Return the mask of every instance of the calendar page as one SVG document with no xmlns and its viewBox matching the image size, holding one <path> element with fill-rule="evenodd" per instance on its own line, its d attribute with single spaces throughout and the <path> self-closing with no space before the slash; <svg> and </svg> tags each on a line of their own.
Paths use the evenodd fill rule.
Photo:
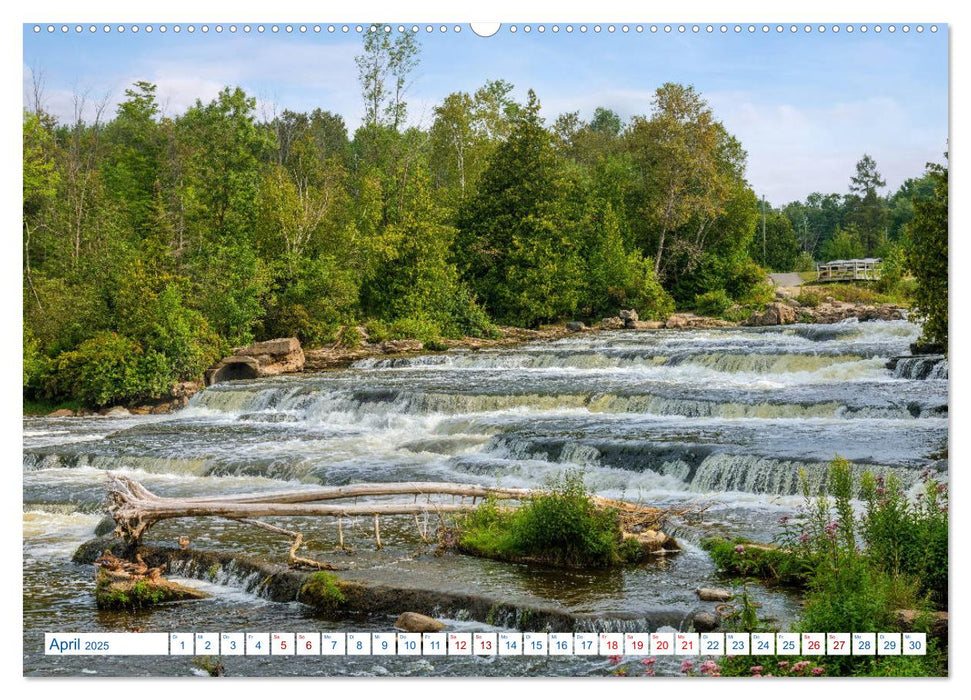
<svg viewBox="0 0 971 700">
<path fill-rule="evenodd" d="M 22 33 L 23 675 L 30 677 L 900 677 L 949 676 L 949 324 L 948 320 L 949 24 L 935 21 L 659 21 L 633 5 L 628 19 L 547 17 L 490 23 L 394 13 L 385 21 L 363 6 L 357 22 L 335 18 L 323 6 L 251 22 L 215 15 L 206 21 L 28 16 Z M 901 18 L 940 20 L 915 7 Z"/>
</svg>

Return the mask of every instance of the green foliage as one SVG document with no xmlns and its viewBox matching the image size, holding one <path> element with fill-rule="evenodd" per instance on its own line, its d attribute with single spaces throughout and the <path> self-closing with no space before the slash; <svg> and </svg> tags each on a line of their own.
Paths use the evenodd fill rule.
<svg viewBox="0 0 971 700">
<path fill-rule="evenodd" d="M 32 392 L 37 389 L 42 378 L 47 373 L 49 361 L 41 352 L 39 341 L 34 337 L 30 328 L 25 325 L 23 329 L 23 388 Z"/>
<path fill-rule="evenodd" d="M 358 65 L 366 118 L 351 140 L 341 117 L 318 108 L 304 114 L 287 110 L 260 123 L 254 98 L 232 86 L 176 115 L 165 116 L 150 82 L 133 83 L 111 119 L 63 124 L 43 111 L 23 113 L 23 258 L 24 390 L 26 400 L 136 401 L 160 395 L 171 382 L 196 379 L 221 354 L 257 339 L 296 336 L 307 346 L 324 345 L 367 319 L 379 325 L 371 339 L 416 337 L 430 349 L 445 347 L 444 338 L 497 336 L 493 321 L 523 326 L 615 314 L 618 308 L 636 308 L 641 318 L 663 320 L 676 308 L 697 305 L 739 321 L 773 297 L 761 261 L 760 204 L 745 179 L 746 154 L 695 88 L 669 83 L 657 90 L 650 114 L 623 122 L 616 113 L 599 106 L 588 123 L 571 111 L 545 126 L 535 94 L 523 105 L 513 100 L 513 84 L 492 80 L 473 93 L 452 93 L 436 108 L 430 129 L 406 128 L 406 92 L 420 55 L 416 37 L 387 35 L 380 24 L 364 35 Z M 854 254 L 884 207 L 891 210 L 882 294 L 901 301 L 914 292 L 928 339 L 946 333 L 946 281 L 946 245 L 926 244 L 930 220 L 946 219 L 946 170 L 907 182 L 890 198 L 872 198 L 881 185 L 873 159 L 864 159 L 849 197 L 818 194 L 766 214 L 766 266 L 809 265 L 794 258 L 796 249 Z M 903 261 L 904 226 L 915 240 Z"/>
<path fill-rule="evenodd" d="M 812 255 L 805 251 L 800 251 L 796 258 L 793 269 L 798 272 L 811 272 L 815 270 L 815 262 Z"/>
<path fill-rule="evenodd" d="M 924 490 L 918 494 L 915 502 L 910 502 L 894 475 L 875 477 L 867 474 L 862 478 L 861 489 L 866 506 L 860 529 L 868 554 L 888 574 L 904 574 L 917 577 L 920 594 L 930 594 L 936 606 L 946 608 L 948 599 L 947 581 L 948 519 L 948 491 L 946 485 L 931 479 L 928 471 L 923 474 Z"/>
<path fill-rule="evenodd" d="M 100 333 L 80 344 L 76 350 L 61 353 L 51 363 L 44 387 L 48 396 L 76 396 L 89 405 L 100 406 L 126 402 L 145 397 L 160 397 L 168 390 L 170 382 L 170 369 L 165 357 L 156 351 L 145 352 L 139 344 L 129 338 L 113 333 Z"/>
<path fill-rule="evenodd" d="M 857 259 L 865 257 L 865 249 L 856 226 L 851 225 L 845 229 L 837 228 L 832 237 L 822 246 L 821 253 L 825 260 L 836 260 Z"/>
<path fill-rule="evenodd" d="M 321 571 L 310 575 L 300 589 L 300 600 L 324 612 L 336 612 L 347 599 L 340 587 L 340 580 L 332 573 Z"/>
<path fill-rule="evenodd" d="M 719 289 L 695 296 L 695 309 L 699 314 L 709 316 L 720 316 L 732 305 L 732 301 L 723 289 Z"/>
<path fill-rule="evenodd" d="M 765 216 L 765 224 L 764 239 L 761 226 L 757 226 L 756 234 L 752 239 L 750 252 L 752 259 L 761 262 L 763 267 L 777 271 L 788 271 L 795 270 L 800 249 L 800 245 L 790 219 L 782 212 L 775 210 L 767 210 Z"/>
<path fill-rule="evenodd" d="M 783 517 L 777 557 L 789 557 L 778 565 L 795 564 L 801 575 L 793 581 L 806 587 L 805 602 L 794 631 L 831 632 L 842 631 L 879 632 L 896 628 L 895 609 L 930 610 L 932 604 L 947 605 L 947 490 L 924 473 L 925 490 L 916 503 L 908 502 L 895 479 L 863 474 L 859 489 L 867 505 L 862 517 L 857 515 L 853 505 L 854 483 L 850 462 L 836 457 L 830 465 L 826 486 L 817 497 L 811 496 L 807 478 L 802 474 L 805 502 L 798 518 Z M 937 675 L 946 670 L 946 654 L 930 639 L 928 655 L 918 662 L 896 665 L 892 659 L 845 656 L 828 656 L 824 669 L 825 675 L 892 675 L 896 670 L 906 675 Z M 724 569 L 744 575 L 756 574 L 762 569 L 756 555 L 750 553 L 751 545 L 731 545 L 722 541 L 707 545 Z M 915 621 L 916 631 L 929 631 L 931 620 L 926 614 Z M 724 675 L 749 675 L 739 665 L 728 662 Z M 785 658 L 769 657 L 759 662 L 774 667 Z"/>
<path fill-rule="evenodd" d="M 569 470 L 548 482 L 549 493 L 533 498 L 516 510 L 503 510 L 496 501 L 488 501 L 466 516 L 459 525 L 460 548 L 470 553 L 502 559 L 531 560 L 567 568 L 601 568 L 619 563 L 633 554 L 640 554 L 622 546 L 620 524 L 614 511 L 596 508 L 584 486 L 582 473 Z"/>
<path fill-rule="evenodd" d="M 748 542 L 742 539 L 727 540 L 720 538 L 711 538 L 703 541 L 702 546 L 710 555 L 721 573 L 730 576 L 755 578 L 771 584 L 779 584 L 789 586 L 805 586 L 812 572 L 811 562 L 800 552 L 795 552 L 781 547 Z"/>
<path fill-rule="evenodd" d="M 881 278 L 877 283 L 877 289 L 883 293 L 890 293 L 899 292 L 901 283 L 908 271 L 907 250 L 901 245 L 890 245 L 884 253 L 882 260 Z"/>
<path fill-rule="evenodd" d="M 938 343 L 947 348 L 948 332 L 948 169 L 946 165 L 928 164 L 928 175 L 934 182 L 934 197 L 914 201 L 914 218 L 906 227 L 911 243 L 909 249 L 909 265 L 917 281 L 914 297 L 914 309 L 923 322 L 922 337 L 925 342 Z"/>
<path fill-rule="evenodd" d="M 477 196 L 469 200 L 458 216 L 459 233 L 455 247 L 463 274 L 467 276 L 476 295 L 492 315 L 502 322 L 531 326 L 572 314 L 580 298 L 580 260 L 572 228 L 563 216 L 566 188 L 549 133 L 542 125 L 537 97 L 530 91 L 529 103 L 517 115 L 510 138 L 496 148 L 481 179 Z"/>
<path fill-rule="evenodd" d="M 810 288 L 802 288 L 796 300 L 801 306 L 816 308 L 823 302 L 823 296 L 818 289 Z"/>
</svg>

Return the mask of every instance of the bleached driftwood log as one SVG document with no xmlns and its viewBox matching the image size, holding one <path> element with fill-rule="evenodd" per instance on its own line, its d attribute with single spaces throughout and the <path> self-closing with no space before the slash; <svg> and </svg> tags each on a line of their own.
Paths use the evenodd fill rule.
<svg viewBox="0 0 971 700">
<path fill-rule="evenodd" d="M 108 492 L 111 503 L 109 510 L 118 525 L 118 534 L 137 542 L 149 527 L 161 521 L 175 518 L 212 516 L 236 520 L 280 516 L 321 516 L 338 517 L 435 514 L 468 512 L 478 507 L 475 499 L 527 500 L 548 493 L 542 490 L 503 488 L 445 482 L 406 482 L 361 484 L 296 491 L 189 498 L 170 498 L 157 496 L 136 481 L 120 475 L 109 474 Z M 658 522 L 668 515 L 668 511 L 611 499 L 591 497 L 596 506 L 616 509 L 623 517 Z M 321 502 L 362 497 L 364 496 L 412 495 L 416 497 L 414 501 L 331 504 Z M 473 501 L 449 502 L 432 501 L 431 496 L 460 496 Z M 427 496 L 425 502 L 418 502 L 417 496 Z"/>
<path fill-rule="evenodd" d="M 542 490 L 492 487 L 445 482 L 416 482 L 374 483 L 285 491 L 185 498 L 169 498 L 156 495 L 137 482 L 122 475 L 108 474 L 109 511 L 116 522 L 115 534 L 137 544 L 149 528 L 164 520 L 191 517 L 218 517 L 236 521 L 290 537 L 292 541 L 288 557 L 289 564 L 334 570 L 340 567 L 299 557 L 296 552 L 303 542 L 303 534 L 261 521 L 257 518 L 288 516 L 338 517 L 339 545 L 343 549 L 343 517 L 373 516 L 376 546 L 381 547 L 379 515 L 413 515 L 418 526 L 418 516 L 434 514 L 441 518 L 444 514 L 470 512 L 487 499 L 520 502 L 550 493 Z M 590 498 L 597 507 L 617 510 L 626 530 L 633 525 L 657 530 L 672 511 L 594 496 Z M 377 496 L 412 496 L 406 500 L 357 503 L 359 498 Z M 425 531 L 418 529 L 423 541 L 427 541 L 427 523 Z M 439 500 L 444 496 L 452 496 L 450 503 Z M 349 504 L 332 502 L 353 499 Z"/>
</svg>

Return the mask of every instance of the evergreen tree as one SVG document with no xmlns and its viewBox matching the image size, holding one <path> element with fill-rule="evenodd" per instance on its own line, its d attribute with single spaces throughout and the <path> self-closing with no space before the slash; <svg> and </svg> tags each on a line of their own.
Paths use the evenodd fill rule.
<svg viewBox="0 0 971 700">
<path fill-rule="evenodd" d="M 482 177 L 477 196 L 468 202 L 459 218 L 458 259 L 474 290 L 489 311 L 500 321 L 530 326 L 572 313 L 578 303 L 580 262 L 571 225 L 561 216 L 565 206 L 562 173 L 553 147 L 551 134 L 544 128 L 539 112 L 540 102 L 530 90 L 527 104 L 517 115 L 509 138 L 495 150 Z"/>
<path fill-rule="evenodd" d="M 914 309 L 923 321 L 922 339 L 928 342 L 942 345 L 946 351 L 948 339 L 948 169 L 946 165 L 928 164 L 927 176 L 935 182 L 934 196 L 923 199 L 915 199 L 913 204 L 915 213 L 914 219 L 907 226 L 910 239 L 909 264 L 917 280 L 917 287 L 914 293 Z"/>
</svg>

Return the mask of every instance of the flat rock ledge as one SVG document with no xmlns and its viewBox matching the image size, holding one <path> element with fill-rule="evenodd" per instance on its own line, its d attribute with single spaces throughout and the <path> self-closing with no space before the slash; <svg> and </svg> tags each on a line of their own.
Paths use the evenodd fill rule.
<svg viewBox="0 0 971 700">
<path fill-rule="evenodd" d="M 333 595 L 319 604 L 306 594 L 308 580 L 317 574 L 243 555 L 142 545 L 134 548 L 118 540 L 99 538 L 84 543 L 75 553 L 73 559 L 76 563 L 91 564 L 106 550 L 127 558 L 134 558 L 136 552 L 149 567 L 163 567 L 176 576 L 225 583 L 229 577 L 234 582 L 247 582 L 247 591 L 274 602 L 301 602 L 313 608 L 316 614 L 326 619 L 348 619 L 361 614 L 386 615 L 397 621 L 405 611 L 436 620 L 443 618 L 459 618 L 526 631 L 564 632 L 583 631 L 654 631 L 661 627 L 687 630 L 691 628 L 694 615 L 699 610 L 674 607 L 660 607 L 599 613 L 579 613 L 554 605 L 529 605 L 483 594 L 392 585 L 352 579 L 344 572 L 345 578 L 333 577 L 343 599 L 335 607 Z"/>
</svg>

